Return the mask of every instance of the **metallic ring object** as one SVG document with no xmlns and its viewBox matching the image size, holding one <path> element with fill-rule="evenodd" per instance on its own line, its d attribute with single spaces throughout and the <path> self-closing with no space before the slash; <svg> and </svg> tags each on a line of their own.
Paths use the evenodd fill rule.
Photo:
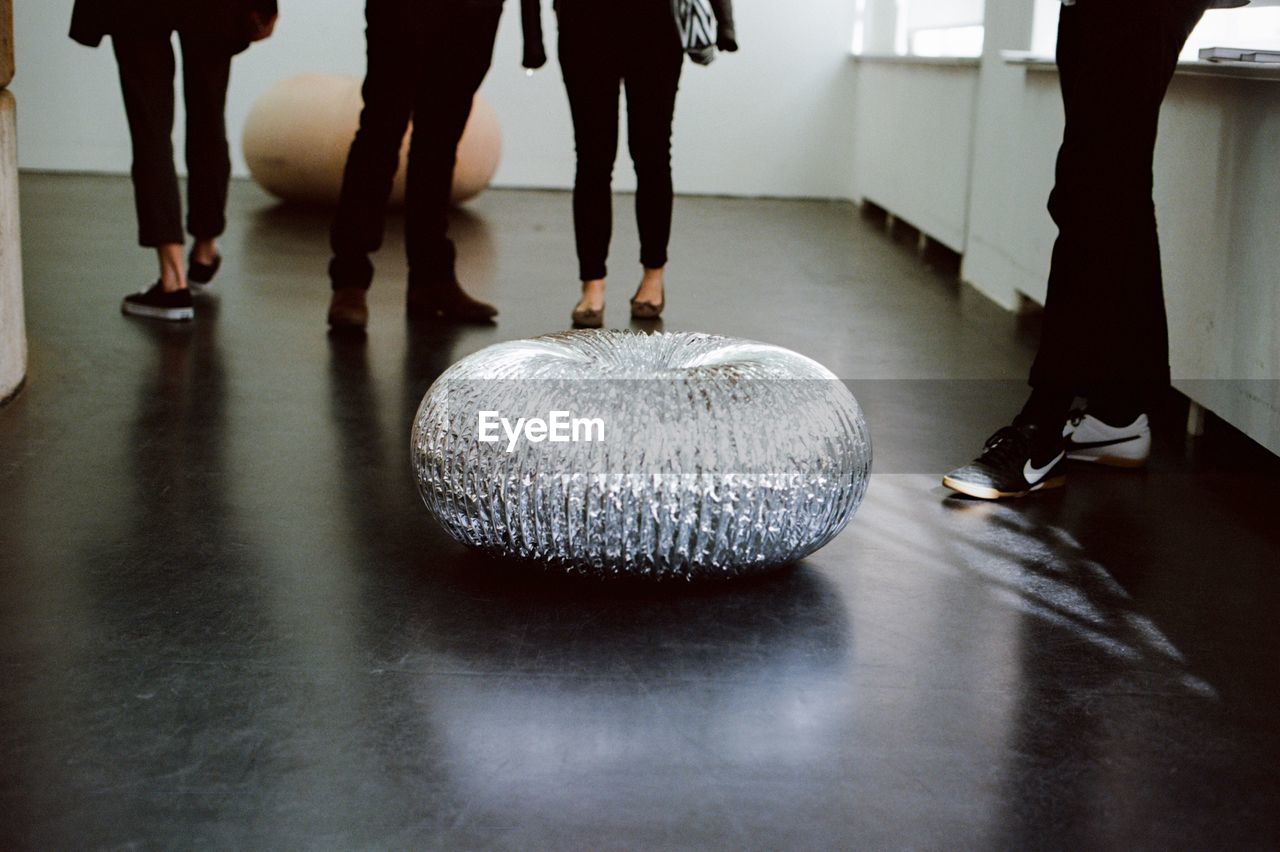
<svg viewBox="0 0 1280 852">
<path fill-rule="evenodd" d="M 411 437 L 412 465 L 420 494 L 432 514 L 459 542 L 484 551 L 586 574 L 688 579 L 752 574 L 791 563 L 823 547 L 849 523 L 866 492 L 872 456 L 866 421 L 852 393 L 829 370 L 803 355 L 769 344 L 697 333 L 645 334 L 621 331 L 576 331 L 494 345 L 454 363 L 429 389 L 416 414 Z"/>
</svg>

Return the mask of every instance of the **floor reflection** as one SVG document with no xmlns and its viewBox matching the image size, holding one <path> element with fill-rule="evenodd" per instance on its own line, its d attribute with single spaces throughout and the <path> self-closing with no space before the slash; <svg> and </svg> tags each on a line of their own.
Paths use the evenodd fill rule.
<svg viewBox="0 0 1280 852">
<path fill-rule="evenodd" d="M 411 678 L 414 696 L 447 756 L 452 781 L 485 819 L 536 819 L 545 808 L 560 814 L 590 814 L 593 799 L 617 795 L 624 784 L 637 812 L 671 803 L 671 791 L 645 780 L 671 771 L 694 776 L 710 767 L 750 777 L 820 763 L 838 741 L 852 638 L 847 611 L 830 582 L 802 566 L 758 581 L 721 588 L 646 590 L 516 573 L 473 554 L 452 564 L 408 627 L 422 638 L 422 647 L 395 662 L 392 669 Z M 447 677 L 412 676 L 445 673 Z"/>
<path fill-rule="evenodd" d="M 1183 656 L 1114 576 L 1115 567 L 1098 560 L 1098 551 L 1084 547 L 1073 532 L 1091 523 L 1079 516 L 1079 504 L 1066 504 L 1063 494 L 1050 494 L 1032 503 L 992 503 L 936 494 L 943 515 L 936 530 L 919 526 L 920 476 L 881 476 L 876 478 L 877 516 L 867 534 L 908 550 L 932 571 L 954 575 L 956 588 L 973 587 L 986 597 L 982 604 L 1008 610 L 1026 620 L 1041 622 L 1067 635 L 1075 642 L 1122 665 L 1106 668 L 1103 677 L 1127 677 L 1149 685 L 1155 682 L 1199 696 L 1214 697 L 1214 689 L 1188 669 Z M 1111 506 L 1103 518 L 1093 518 L 1109 527 L 1106 537 L 1137 545 L 1140 524 L 1126 519 L 1128 513 L 1142 513 L 1141 502 L 1127 508 Z M 914 523 L 925 534 L 903 539 L 898 531 Z"/>
</svg>

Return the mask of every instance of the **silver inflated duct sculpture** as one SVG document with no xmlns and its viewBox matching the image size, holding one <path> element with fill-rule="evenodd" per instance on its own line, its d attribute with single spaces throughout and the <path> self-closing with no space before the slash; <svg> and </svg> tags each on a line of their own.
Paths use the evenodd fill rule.
<svg viewBox="0 0 1280 852">
<path fill-rule="evenodd" d="M 582 331 L 493 345 L 452 365 L 429 389 L 415 417 L 410 451 L 419 491 L 434 517 L 459 541 L 485 551 L 595 574 L 694 578 L 759 572 L 800 559 L 825 545 L 848 524 L 866 492 L 872 450 L 865 420 L 853 395 L 832 373 L 812 359 L 773 345 L 703 334 L 641 334 L 618 331 Z"/>
</svg>

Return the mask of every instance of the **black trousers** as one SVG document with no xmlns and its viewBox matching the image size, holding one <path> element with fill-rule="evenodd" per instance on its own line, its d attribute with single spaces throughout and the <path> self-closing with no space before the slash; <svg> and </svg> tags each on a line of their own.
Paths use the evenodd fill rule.
<svg viewBox="0 0 1280 852">
<path fill-rule="evenodd" d="M 577 155 L 573 208 L 580 277 L 584 281 L 605 278 L 612 231 L 611 181 L 618 147 L 620 89 L 625 86 L 628 122 L 628 142 L 637 177 L 636 214 L 641 246 L 641 263 L 647 268 L 665 267 L 672 223 L 673 191 L 671 164 L 672 125 L 683 55 L 669 1 L 663 0 L 558 0 L 559 57 L 572 115 Z"/>
<path fill-rule="evenodd" d="M 184 242 L 181 195 L 175 166 L 172 136 L 175 113 L 174 79 L 176 67 L 171 30 L 158 30 L 154 33 L 112 37 L 132 142 L 133 160 L 132 172 L 140 242 L 145 248 Z M 237 47 L 223 40 L 180 34 L 186 114 L 186 149 L 189 207 L 186 229 L 197 239 L 212 239 L 222 234 L 226 226 L 225 212 L 231 167 L 225 120 L 225 106 L 231 62 Z"/>
<path fill-rule="evenodd" d="M 411 118 L 414 122 L 408 165 L 405 232 L 411 287 L 454 282 L 455 248 L 447 236 L 448 214 L 457 147 L 471 112 L 473 98 L 490 66 L 503 0 L 445 0 L 428 4 L 414 0 L 369 0 L 366 4 L 367 72 L 363 87 L 364 108 L 346 166 L 338 210 L 332 225 L 330 277 L 333 287 L 369 288 L 374 271 L 368 255 L 380 249 L 385 231 L 386 206 L 399 165 L 401 146 Z"/>
<path fill-rule="evenodd" d="M 1060 231 L 1053 252 L 1040 348 L 1030 375 L 1035 389 L 1094 398 L 1127 398 L 1140 404 L 1152 401 L 1170 382 L 1168 335 L 1156 218 L 1152 194 L 1154 153 L 1161 105 L 1186 39 L 1203 14 L 1208 0 L 1081 0 L 1061 10 L 1057 54 L 1066 123 L 1049 210 Z"/>
</svg>

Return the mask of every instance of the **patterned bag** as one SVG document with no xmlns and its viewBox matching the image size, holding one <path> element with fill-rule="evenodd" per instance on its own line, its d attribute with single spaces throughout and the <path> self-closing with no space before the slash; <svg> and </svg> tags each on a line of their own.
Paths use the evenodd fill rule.
<svg viewBox="0 0 1280 852">
<path fill-rule="evenodd" d="M 715 59 L 717 24 L 710 0 L 673 0 L 673 7 L 683 47 L 693 61 L 702 65 L 708 65 Z"/>
</svg>

